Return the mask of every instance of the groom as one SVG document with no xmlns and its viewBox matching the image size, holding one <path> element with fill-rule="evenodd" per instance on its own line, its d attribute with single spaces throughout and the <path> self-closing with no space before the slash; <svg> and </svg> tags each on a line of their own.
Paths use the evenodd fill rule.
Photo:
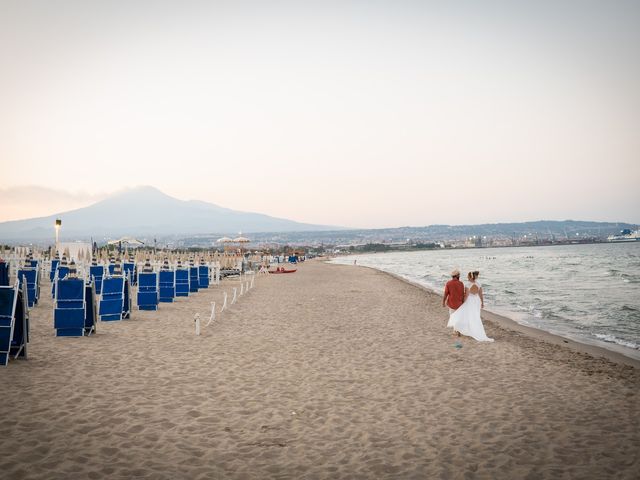
<svg viewBox="0 0 640 480">
<path fill-rule="evenodd" d="M 464 303 L 464 285 L 460 280 L 460 271 L 456 269 L 451 272 L 452 279 L 447 282 L 445 286 L 442 304 L 443 307 L 448 306 L 450 315 L 458 309 Z"/>
</svg>

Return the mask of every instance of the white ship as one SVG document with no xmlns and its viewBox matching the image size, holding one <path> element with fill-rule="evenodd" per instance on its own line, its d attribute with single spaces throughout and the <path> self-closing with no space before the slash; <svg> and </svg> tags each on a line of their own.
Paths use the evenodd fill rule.
<svg viewBox="0 0 640 480">
<path fill-rule="evenodd" d="M 640 241 L 640 229 L 633 231 L 629 229 L 623 229 L 619 234 L 611 235 L 606 239 L 610 242 L 627 242 Z"/>
</svg>

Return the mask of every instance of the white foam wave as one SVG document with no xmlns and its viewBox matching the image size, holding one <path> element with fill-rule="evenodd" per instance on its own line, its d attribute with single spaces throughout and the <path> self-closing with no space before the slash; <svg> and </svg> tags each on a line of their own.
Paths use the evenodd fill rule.
<svg viewBox="0 0 640 480">
<path fill-rule="evenodd" d="M 606 342 L 613 343 L 626 347 L 634 349 L 640 349 L 640 345 L 633 342 L 623 340 L 609 334 L 602 334 L 594 333 L 595 337 Z"/>
</svg>

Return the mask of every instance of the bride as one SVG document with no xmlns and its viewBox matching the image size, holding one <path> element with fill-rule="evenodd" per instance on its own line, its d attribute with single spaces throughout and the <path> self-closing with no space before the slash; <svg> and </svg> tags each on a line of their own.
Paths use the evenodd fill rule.
<svg viewBox="0 0 640 480">
<path fill-rule="evenodd" d="M 480 312 L 484 305 L 484 301 L 482 288 L 476 280 L 479 275 L 478 271 L 468 272 L 469 285 L 465 287 L 465 300 L 461 307 L 451 314 L 447 327 L 453 327 L 454 331 L 473 338 L 478 341 L 483 341 L 492 342 L 493 340 L 486 335 L 482 322 Z"/>
</svg>

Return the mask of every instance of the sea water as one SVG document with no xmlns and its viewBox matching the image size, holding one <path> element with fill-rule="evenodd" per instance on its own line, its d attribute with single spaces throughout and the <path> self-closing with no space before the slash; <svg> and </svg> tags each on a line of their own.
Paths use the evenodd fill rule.
<svg viewBox="0 0 640 480">
<path fill-rule="evenodd" d="M 640 242 L 628 243 L 527 247 L 451 249 L 355 255 L 335 258 L 334 263 L 362 265 L 393 273 L 440 293 L 454 268 L 462 271 L 461 280 L 465 281 L 468 271 L 479 270 L 485 299 L 485 308 L 513 319 L 519 323 L 586 343 L 609 347 L 616 345 L 615 349 L 635 358 L 640 358 Z"/>
</svg>

